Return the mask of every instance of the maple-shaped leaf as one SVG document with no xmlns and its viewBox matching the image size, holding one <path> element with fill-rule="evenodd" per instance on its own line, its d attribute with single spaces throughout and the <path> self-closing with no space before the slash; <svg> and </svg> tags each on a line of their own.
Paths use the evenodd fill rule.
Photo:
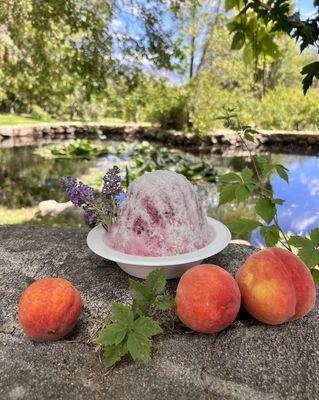
<svg viewBox="0 0 319 400">
<path fill-rule="evenodd" d="M 292 236 L 289 240 L 289 244 L 297 248 L 298 250 L 298 255 L 305 263 L 311 270 L 319 265 L 319 227 L 310 232 L 309 237 L 303 237 L 298 235 Z"/>
<path fill-rule="evenodd" d="M 301 72 L 302 75 L 305 75 L 302 82 L 304 95 L 306 95 L 307 92 L 310 87 L 311 85 L 312 87 L 313 79 L 315 78 L 319 79 L 319 62 L 317 61 L 304 66 Z"/>
</svg>

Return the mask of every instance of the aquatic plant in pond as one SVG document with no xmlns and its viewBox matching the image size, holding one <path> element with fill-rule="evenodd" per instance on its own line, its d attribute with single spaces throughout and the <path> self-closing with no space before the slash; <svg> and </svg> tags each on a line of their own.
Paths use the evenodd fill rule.
<svg viewBox="0 0 319 400">
<path fill-rule="evenodd" d="M 52 145 L 35 150 L 36 154 L 46 158 L 93 158 L 108 154 L 123 155 L 127 160 L 117 163 L 123 169 L 128 168 L 132 179 L 142 175 L 146 172 L 151 172 L 160 169 L 168 169 L 184 175 L 190 180 L 194 182 L 203 181 L 216 182 L 216 172 L 211 162 L 206 158 L 193 156 L 189 154 L 181 154 L 169 148 L 164 147 L 145 141 L 141 143 L 129 143 L 123 142 L 118 145 L 102 144 L 97 144 L 89 140 L 76 140 L 66 144 L 56 145 Z"/>
<path fill-rule="evenodd" d="M 50 145 L 46 147 L 36 149 L 35 153 L 45 158 L 90 158 L 99 156 L 111 153 L 114 153 L 114 149 L 110 145 L 102 144 L 104 145 L 97 144 L 91 140 L 87 140 L 77 139 L 72 141 L 65 144 L 54 145 Z"/>
<path fill-rule="evenodd" d="M 128 160 L 127 165 L 130 171 L 130 176 L 134 179 L 146 173 L 161 169 L 168 169 L 183 175 L 192 182 L 206 181 L 207 182 L 215 182 L 217 173 L 211 161 L 206 158 L 193 156 L 186 153 L 182 154 L 171 149 L 163 147 L 145 141 L 132 149 L 132 157 Z"/>
</svg>

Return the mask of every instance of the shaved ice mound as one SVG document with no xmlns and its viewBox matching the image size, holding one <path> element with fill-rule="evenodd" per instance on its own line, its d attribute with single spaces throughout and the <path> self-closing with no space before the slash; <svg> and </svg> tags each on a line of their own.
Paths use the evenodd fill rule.
<svg viewBox="0 0 319 400">
<path fill-rule="evenodd" d="M 204 210 L 196 189 L 184 176 L 170 171 L 159 170 L 139 177 L 133 182 L 126 193 L 126 197 L 120 208 L 118 217 L 111 229 L 106 235 L 106 241 L 108 245 L 116 250 L 132 255 L 147 256 L 169 256 L 187 253 L 201 248 L 212 242 L 212 233 L 209 227 Z"/>
</svg>

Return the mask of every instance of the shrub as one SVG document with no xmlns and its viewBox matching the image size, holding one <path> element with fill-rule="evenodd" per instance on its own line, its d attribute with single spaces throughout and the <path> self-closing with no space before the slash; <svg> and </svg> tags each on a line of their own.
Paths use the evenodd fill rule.
<svg viewBox="0 0 319 400">
<path fill-rule="evenodd" d="M 299 130 L 316 130 L 319 126 L 319 115 L 318 111 L 319 97 L 319 92 L 316 90 L 309 90 L 308 95 L 303 97 L 302 90 L 299 86 L 295 87 L 287 88 L 280 86 L 272 91 L 268 92 L 259 105 L 256 122 L 259 128 L 268 129 Z"/>
<path fill-rule="evenodd" d="M 31 116 L 36 119 L 42 120 L 46 120 L 51 118 L 50 114 L 48 113 L 39 106 L 35 104 L 34 103 L 31 107 L 30 112 Z"/>
</svg>

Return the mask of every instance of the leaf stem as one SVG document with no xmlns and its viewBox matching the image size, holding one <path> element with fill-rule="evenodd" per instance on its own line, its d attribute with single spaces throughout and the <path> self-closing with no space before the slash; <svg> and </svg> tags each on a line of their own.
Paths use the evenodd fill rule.
<svg viewBox="0 0 319 400">
<path fill-rule="evenodd" d="M 242 144 L 245 147 L 248 152 L 254 168 L 261 191 L 261 193 L 267 195 L 271 194 L 273 193 L 266 188 L 265 188 L 260 175 L 259 172 L 258 167 L 251 150 L 243 138 L 242 135 L 243 130 L 240 122 L 237 117 L 237 133 L 240 139 Z M 292 252 L 292 249 L 288 241 L 287 237 L 282 229 L 279 224 L 277 211 L 277 207 L 275 205 L 276 213 L 273 219 L 275 224 L 282 235 L 286 243 L 282 242 L 281 242 L 286 249 Z"/>
<path fill-rule="evenodd" d="M 277 212 L 277 207 L 276 210 L 276 214 L 274 218 L 274 220 L 275 224 L 276 224 L 285 240 L 286 243 L 282 242 L 281 242 L 287 250 L 293 252 L 293 251 L 289 243 L 286 235 L 282 229 L 279 224 Z"/>
</svg>

